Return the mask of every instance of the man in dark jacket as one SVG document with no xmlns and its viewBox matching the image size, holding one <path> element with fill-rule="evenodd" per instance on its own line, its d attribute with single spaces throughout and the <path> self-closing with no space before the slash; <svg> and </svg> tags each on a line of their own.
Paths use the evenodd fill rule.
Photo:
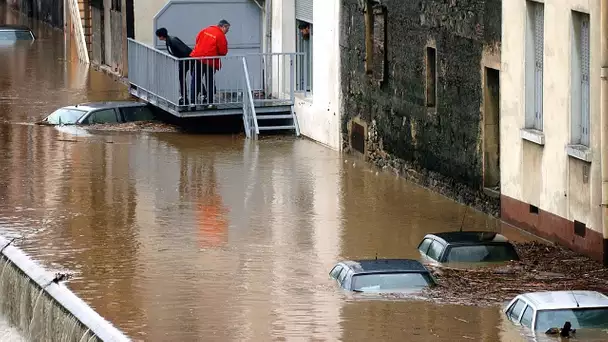
<svg viewBox="0 0 608 342">
<path fill-rule="evenodd" d="M 193 50 L 177 37 L 168 35 L 167 29 L 163 27 L 156 30 L 156 35 L 160 40 L 165 41 L 168 52 L 173 56 L 179 58 L 189 58 L 192 51 Z M 191 64 L 191 60 L 180 61 L 178 66 L 180 89 L 180 97 L 179 104 L 183 105 L 188 103 L 185 81 L 185 74 L 189 71 Z"/>
</svg>

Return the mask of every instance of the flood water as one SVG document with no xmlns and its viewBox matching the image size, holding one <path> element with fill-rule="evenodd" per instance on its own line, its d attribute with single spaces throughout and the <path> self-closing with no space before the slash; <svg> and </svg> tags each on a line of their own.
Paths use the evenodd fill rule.
<svg viewBox="0 0 608 342">
<path fill-rule="evenodd" d="M 68 61 L 74 54 L 64 43 L 64 34 L 33 22 L 39 39 L 33 45 L 0 48 L 0 235 L 29 237 L 18 245 L 49 269 L 66 269 L 77 273 L 67 285 L 102 315 L 135 340 L 156 341 L 335 340 L 356 341 L 519 341 L 525 338 L 502 317 L 499 306 L 486 308 L 434 304 L 409 300 L 368 300 L 342 292 L 328 279 L 328 272 L 339 259 L 384 257 L 418 258 L 417 244 L 427 232 L 458 229 L 464 213 L 466 229 L 503 230 L 495 220 L 386 173 L 378 173 L 357 160 L 332 151 L 310 141 L 288 137 L 262 139 L 254 143 L 235 136 L 189 135 L 178 133 L 106 132 L 27 125 L 60 106 L 91 100 L 127 98 L 126 88 L 104 75 Z M 0 6 L 0 22 L 13 23 L 24 19 Z"/>
</svg>

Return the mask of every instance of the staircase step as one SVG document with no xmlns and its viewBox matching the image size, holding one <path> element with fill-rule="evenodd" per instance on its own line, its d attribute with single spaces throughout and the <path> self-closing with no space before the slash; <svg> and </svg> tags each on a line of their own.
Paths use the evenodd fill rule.
<svg viewBox="0 0 608 342">
<path fill-rule="evenodd" d="M 265 130 L 290 130 L 295 129 L 295 127 L 294 125 L 290 125 L 288 126 L 259 126 L 258 128 L 260 131 Z"/>
<path fill-rule="evenodd" d="M 293 118 L 291 114 L 286 114 L 284 115 L 257 115 L 257 119 L 260 120 L 265 120 L 282 119 L 291 119 Z"/>
</svg>

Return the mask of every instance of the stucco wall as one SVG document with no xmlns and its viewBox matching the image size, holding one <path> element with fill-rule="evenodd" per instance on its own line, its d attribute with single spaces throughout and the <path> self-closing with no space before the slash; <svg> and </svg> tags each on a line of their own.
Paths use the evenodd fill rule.
<svg viewBox="0 0 608 342">
<path fill-rule="evenodd" d="M 154 41 L 153 33 L 153 18 L 167 2 L 167 0 L 134 0 L 134 23 L 135 39 L 146 44 L 153 45 Z"/>
<path fill-rule="evenodd" d="M 313 92 L 307 96 L 300 94 L 296 95 L 295 109 L 301 134 L 338 151 L 341 147 L 340 120 L 341 114 L 340 59 L 339 41 L 340 37 L 340 1 L 314 0 L 313 7 L 314 15 L 313 32 Z M 273 0 L 272 27 L 272 52 L 296 52 L 296 39 L 295 0 Z"/>
<path fill-rule="evenodd" d="M 588 228 L 601 233 L 600 124 L 600 0 L 545 0 L 544 47 L 544 99 L 543 104 L 544 120 L 543 129 L 545 140 L 544 146 L 522 139 L 520 131 L 525 125 L 525 47 L 526 1 L 503 1 L 503 13 L 501 101 L 501 173 L 502 193 L 516 200 L 534 205 L 543 210 L 571 221 L 577 220 L 586 224 Z M 591 164 L 569 156 L 566 152 L 566 145 L 570 142 L 571 74 L 572 10 L 590 13 L 590 38 L 591 44 L 590 65 L 590 122 L 590 145 L 592 153 Z"/>
<path fill-rule="evenodd" d="M 482 119 L 483 56 L 488 46 L 495 47 L 495 56 L 499 56 L 501 0 L 472 0 L 464 2 L 436 0 L 419 1 L 386 0 L 381 2 L 385 9 L 386 40 L 382 43 L 386 51 L 383 56 L 374 54 L 374 59 L 385 58 L 384 79 L 380 85 L 374 78 L 371 82 L 365 71 L 365 28 L 364 13 L 357 0 L 343 0 L 342 15 L 342 90 L 344 98 L 344 114 L 342 122 L 342 133 L 349 134 L 350 120 L 357 119 L 375 128 L 381 150 L 423 169 L 434 171 L 477 189 L 481 189 L 483 178 Z M 436 47 L 436 106 L 429 108 L 426 102 L 426 47 Z M 366 136 L 367 151 L 371 152 L 370 138 Z M 491 67 L 496 59 L 487 57 Z"/>
</svg>

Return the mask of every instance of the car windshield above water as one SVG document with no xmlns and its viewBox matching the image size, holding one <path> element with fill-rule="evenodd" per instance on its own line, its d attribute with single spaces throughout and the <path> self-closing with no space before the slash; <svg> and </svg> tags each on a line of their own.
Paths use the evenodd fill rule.
<svg viewBox="0 0 608 342">
<path fill-rule="evenodd" d="M 536 330 L 545 331 L 554 327 L 560 327 L 564 325 L 564 322 L 570 322 L 574 330 L 575 329 L 585 328 L 602 329 L 608 329 L 608 307 L 601 308 L 579 308 L 569 309 L 547 310 L 539 310 L 537 314 L 536 323 Z"/>
<path fill-rule="evenodd" d="M 79 119 L 88 112 L 87 111 L 78 109 L 66 108 L 60 108 L 52 113 L 44 120 L 46 124 L 57 125 L 70 125 L 78 123 Z"/>
<path fill-rule="evenodd" d="M 545 332 L 551 329 L 560 328 L 564 326 L 566 322 L 570 323 L 572 329 L 608 329 L 608 296 L 595 291 L 546 291 L 521 294 L 514 298 L 506 307 L 504 311 L 509 320 L 515 323 L 539 332 Z"/>
<path fill-rule="evenodd" d="M 431 234 L 426 235 L 419 245 L 418 248 L 422 255 L 440 263 L 494 263 L 520 259 L 513 245 L 502 235 L 492 232 L 467 231 L 469 232 L 451 232 Z"/>
<path fill-rule="evenodd" d="M 344 289 L 357 292 L 404 292 L 417 291 L 427 287 L 437 285 L 427 268 L 418 261 L 407 259 L 375 259 L 373 260 L 349 260 L 340 262 L 330 271 L 330 277 L 335 280 Z"/>
<path fill-rule="evenodd" d="M 32 41 L 36 39 L 30 29 L 24 26 L 12 25 L 0 25 L 0 41 L 16 42 L 17 41 Z"/>
<path fill-rule="evenodd" d="M 431 281 L 429 276 L 425 274 L 419 273 L 375 273 L 370 274 L 364 274 L 354 275 L 352 279 L 352 290 L 355 291 L 365 292 L 374 291 L 392 291 L 397 290 L 420 289 L 427 287 Z"/>
</svg>

